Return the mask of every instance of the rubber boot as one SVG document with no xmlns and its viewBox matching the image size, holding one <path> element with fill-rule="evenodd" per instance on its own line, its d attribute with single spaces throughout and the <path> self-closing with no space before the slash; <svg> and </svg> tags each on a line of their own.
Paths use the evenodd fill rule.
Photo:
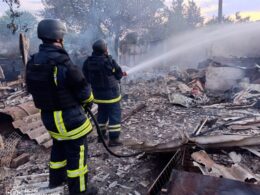
<svg viewBox="0 0 260 195">
<path fill-rule="evenodd" d="M 62 186 L 66 184 L 64 181 L 63 183 L 57 184 L 49 183 L 49 184 L 48 188 L 51 189 L 52 189 Z"/>
<path fill-rule="evenodd" d="M 106 130 L 101 130 L 102 135 L 104 140 L 106 141 L 108 138 L 107 133 L 106 135 Z M 98 136 L 98 143 L 102 143 L 100 136 Z"/>
<path fill-rule="evenodd" d="M 111 137 L 108 143 L 109 148 L 110 147 L 114 147 L 123 145 L 122 142 L 118 139 L 120 138 L 115 138 L 111 139 Z"/>
<path fill-rule="evenodd" d="M 97 195 L 98 193 L 98 189 L 96 187 L 92 186 L 93 187 L 88 187 L 86 191 L 84 192 L 82 192 L 75 195 Z"/>
<path fill-rule="evenodd" d="M 62 169 L 55 169 L 57 170 L 50 169 L 49 172 L 49 186 L 47 186 L 51 189 L 61 186 L 62 186 L 67 183 L 67 177 L 65 168 L 60 168 Z"/>
</svg>

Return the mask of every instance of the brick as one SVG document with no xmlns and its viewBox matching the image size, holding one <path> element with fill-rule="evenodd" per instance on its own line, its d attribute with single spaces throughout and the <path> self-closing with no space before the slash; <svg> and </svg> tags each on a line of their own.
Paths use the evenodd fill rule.
<svg viewBox="0 0 260 195">
<path fill-rule="evenodd" d="M 29 161 L 30 155 L 28 153 L 24 153 L 19 156 L 13 159 L 10 166 L 12 168 L 17 168 L 19 166 L 24 164 Z"/>
</svg>

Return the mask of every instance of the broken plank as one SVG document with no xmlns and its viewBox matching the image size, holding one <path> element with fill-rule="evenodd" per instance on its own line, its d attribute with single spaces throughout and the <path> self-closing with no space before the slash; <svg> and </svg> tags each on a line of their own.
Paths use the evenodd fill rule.
<svg viewBox="0 0 260 195">
<path fill-rule="evenodd" d="M 24 164 L 29 161 L 30 155 L 28 153 L 24 153 L 20 155 L 12 160 L 10 167 L 13 168 L 17 168 L 19 166 Z"/>
<path fill-rule="evenodd" d="M 126 114 L 125 115 L 122 120 L 122 122 L 124 122 L 128 119 L 133 115 L 141 110 L 146 107 L 146 104 L 142 103 L 140 104 L 135 108 L 128 113 Z"/>
<path fill-rule="evenodd" d="M 260 123 L 260 117 L 250 117 L 250 118 L 236 121 L 228 123 L 230 124 L 228 125 L 244 125 L 255 124 Z"/>
<path fill-rule="evenodd" d="M 208 136 L 192 137 L 188 140 L 204 148 L 221 148 L 225 147 L 246 146 L 256 146 L 260 145 L 260 135 L 250 135 L 252 136 L 244 135 L 217 135 L 213 136 Z"/>
<path fill-rule="evenodd" d="M 240 147 L 243 149 L 247 150 L 252 153 L 259 157 L 260 157 L 260 148 L 258 147 Z"/>
<path fill-rule="evenodd" d="M 188 139 L 186 138 L 178 138 L 176 139 L 171 141 L 171 142 L 156 144 L 143 143 L 139 144 L 130 144 L 126 146 L 128 146 L 132 148 L 132 149 L 139 150 L 143 152 L 151 153 L 164 152 L 170 152 L 178 150 L 181 147 L 188 143 Z"/>
<path fill-rule="evenodd" d="M 202 129 L 205 125 L 209 118 L 208 115 L 206 118 L 198 129 L 195 133 L 195 135 L 199 135 Z"/>
<path fill-rule="evenodd" d="M 260 127 L 260 123 L 256 123 L 258 124 L 250 125 L 232 125 L 228 127 L 228 129 L 235 130 L 243 130 L 258 129 Z"/>
</svg>

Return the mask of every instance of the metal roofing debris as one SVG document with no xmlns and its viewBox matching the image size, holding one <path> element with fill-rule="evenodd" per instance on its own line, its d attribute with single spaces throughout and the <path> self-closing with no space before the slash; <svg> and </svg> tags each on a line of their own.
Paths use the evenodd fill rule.
<svg viewBox="0 0 260 195">
<path fill-rule="evenodd" d="M 35 140 L 38 144 L 46 148 L 50 148 L 52 145 L 52 139 L 43 124 L 41 120 L 40 110 L 35 107 L 33 101 L 29 101 L 25 103 L 19 104 L 15 106 L 6 107 L 5 109 L 1 110 L 0 109 L 0 114 L 10 115 L 12 117 L 13 121 L 12 123 L 14 128 L 18 129 L 24 134 L 28 135 L 31 140 Z M 97 113 L 97 105 L 94 105 L 92 109 L 93 113 Z"/>
<path fill-rule="evenodd" d="M 247 182 L 258 184 L 260 183 L 260 177 L 251 172 L 249 169 L 244 167 L 238 163 L 233 164 L 231 167 L 227 167 L 223 165 L 219 164 L 218 164 L 212 160 L 208 154 L 204 151 L 198 151 L 200 152 L 195 152 L 191 155 L 192 157 L 195 161 L 194 166 L 197 166 L 201 170 L 204 175 L 208 175 L 218 177 L 224 177 L 224 178 Z"/>
<path fill-rule="evenodd" d="M 173 170 L 171 177 L 171 182 L 170 182 L 167 194 L 170 195 L 184 195 L 197 194 L 210 195 L 214 194 L 221 195 L 227 194 L 232 195 L 256 195 L 260 194 L 260 186 L 258 185 L 250 184 L 229 179 L 221 178 L 206 176 L 200 174 Z"/>
<path fill-rule="evenodd" d="M 14 132 L 12 132 L 5 140 L 4 145 L 4 149 L 1 149 L 0 152 L 0 165 L 3 166 L 10 167 L 11 162 L 13 158 L 13 156 L 16 151 L 16 147 L 21 138 L 21 137 L 18 133 Z"/>
<path fill-rule="evenodd" d="M 35 140 L 38 144 L 43 146 L 46 148 L 50 148 L 52 145 L 52 140 L 48 132 L 45 128 L 41 120 L 40 111 L 39 109 L 35 108 L 34 103 L 31 101 L 25 103 L 10 107 L 5 108 L 5 109 L 0 111 L 0 113 L 6 114 L 11 116 L 14 121 L 12 123 L 14 127 L 15 128 L 19 129 L 23 134 L 27 134 L 28 135 L 30 139 Z"/>
<path fill-rule="evenodd" d="M 188 144 L 191 145 L 195 145 L 199 146 L 203 148 L 224 148 L 233 147 L 238 146 L 236 147 L 251 146 L 260 146 L 260 135 L 214 135 L 210 136 L 201 136 L 193 137 L 185 136 L 181 138 L 178 138 L 166 143 L 153 144 L 145 143 L 146 142 L 141 143 L 129 144 L 133 149 L 140 150 L 144 152 L 152 153 L 161 152 L 166 152 L 175 151 L 179 148 Z"/>
</svg>

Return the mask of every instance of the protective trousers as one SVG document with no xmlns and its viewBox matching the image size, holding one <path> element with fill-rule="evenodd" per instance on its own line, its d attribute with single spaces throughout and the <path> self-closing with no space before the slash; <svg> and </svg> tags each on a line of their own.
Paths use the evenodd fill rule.
<svg viewBox="0 0 260 195">
<path fill-rule="evenodd" d="M 58 141 L 54 139 L 51 153 L 50 168 L 50 185 L 57 186 L 62 184 L 67 178 L 69 189 L 70 195 L 74 195 L 83 192 L 87 190 L 87 183 L 88 167 L 86 162 L 87 154 L 87 145 L 86 136 L 81 137 L 81 138 L 74 140 Z"/>
<path fill-rule="evenodd" d="M 98 104 L 98 115 L 97 120 L 99 124 L 101 130 L 104 135 L 106 131 L 108 128 L 109 135 L 109 139 L 111 139 L 111 140 L 119 138 L 119 137 L 121 130 L 121 113 L 120 102 L 115 102 L 117 103 L 103 104 Z"/>
</svg>

